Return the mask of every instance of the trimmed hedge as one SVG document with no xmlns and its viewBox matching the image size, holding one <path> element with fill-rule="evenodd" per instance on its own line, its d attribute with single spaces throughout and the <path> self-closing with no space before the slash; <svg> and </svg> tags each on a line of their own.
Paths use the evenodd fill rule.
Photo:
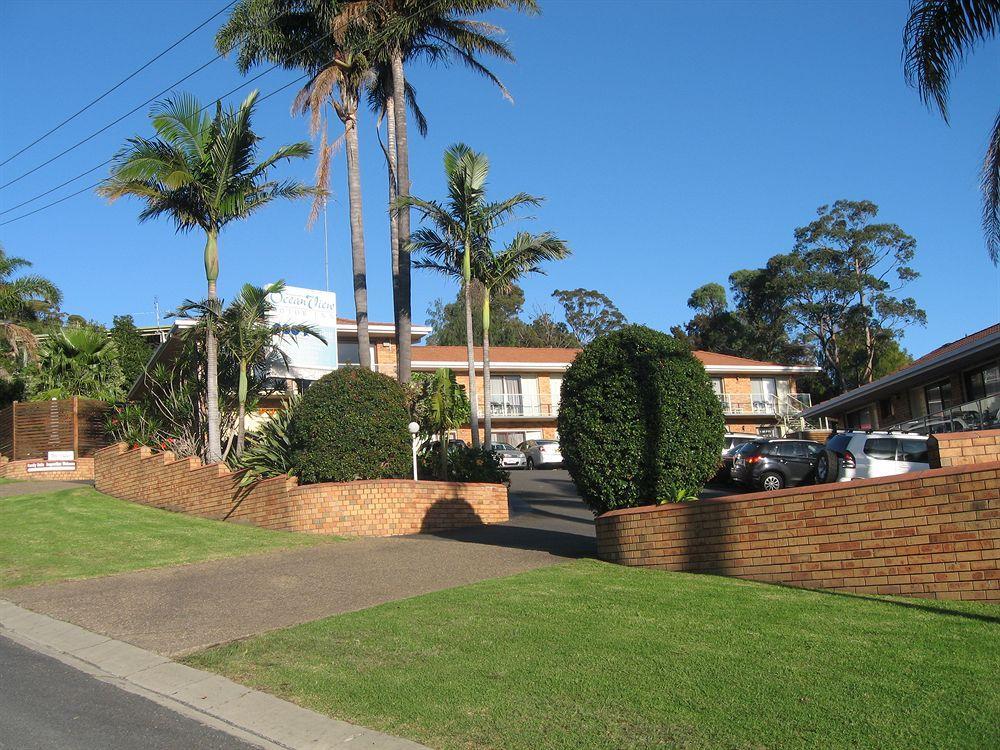
<svg viewBox="0 0 1000 750">
<path fill-rule="evenodd" d="M 598 514 L 614 509 L 670 501 L 701 489 L 717 470 L 725 429 L 721 407 L 702 364 L 682 341 L 643 326 L 631 325 L 595 340 L 584 349 L 567 371 L 563 381 L 558 424 L 563 459 L 584 501 Z"/>
<path fill-rule="evenodd" d="M 411 439 L 408 430 L 409 415 L 405 390 L 398 382 L 384 375 L 356 367 L 344 367 L 327 374 L 308 388 L 297 405 L 288 427 L 293 472 L 304 483 L 406 477 L 411 475 Z"/>
</svg>

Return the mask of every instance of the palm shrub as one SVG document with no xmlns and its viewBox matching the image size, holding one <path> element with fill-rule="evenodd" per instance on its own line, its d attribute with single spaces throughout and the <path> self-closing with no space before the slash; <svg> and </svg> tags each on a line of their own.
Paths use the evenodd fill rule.
<svg viewBox="0 0 1000 750">
<path fill-rule="evenodd" d="M 469 446 L 452 446 L 446 451 L 447 471 L 447 480 L 458 482 L 509 484 L 509 473 L 500 466 L 496 457 L 492 452 L 483 447 L 477 448 Z M 424 479 L 439 478 L 441 469 L 437 465 L 440 461 L 437 455 L 427 452 L 419 458 L 419 476 Z"/>
<path fill-rule="evenodd" d="M 437 436 L 440 443 L 440 449 L 438 457 L 438 479 L 445 480 L 449 479 L 448 444 L 448 433 L 464 424 L 468 414 L 470 405 L 464 388 L 458 384 L 453 371 L 449 368 L 439 368 L 434 374 L 418 373 L 410 383 L 411 400 L 411 416 L 420 425 L 422 438 L 428 439 Z"/>
<path fill-rule="evenodd" d="M 411 439 L 408 429 L 407 395 L 402 385 L 385 375 L 357 367 L 346 367 L 333 371 L 311 385 L 303 395 L 290 420 L 289 428 L 294 472 L 304 483 L 406 477 L 411 471 Z"/>
<path fill-rule="evenodd" d="M 63 328 L 48 336 L 39 350 L 39 361 L 25 372 L 25 389 L 31 400 L 63 399 L 77 396 L 115 402 L 125 396 L 126 384 L 125 375 L 119 363 L 120 354 L 115 343 L 103 328 L 89 327 Z"/>
<path fill-rule="evenodd" d="M 245 470 L 240 482 L 240 486 L 247 486 L 263 479 L 294 473 L 292 459 L 292 446 L 289 429 L 295 409 L 302 397 L 294 396 L 285 402 L 282 409 L 273 415 L 255 430 L 247 435 L 247 442 L 242 452 L 233 461 L 234 468 Z"/>
<path fill-rule="evenodd" d="M 643 326 L 631 325 L 593 341 L 578 356 L 564 376 L 558 422 L 563 459 L 584 501 L 597 515 L 609 510 L 675 500 L 698 491 L 715 472 L 723 444 L 724 424 L 720 403 L 714 393 L 704 368 L 686 345 L 675 338 Z"/>
</svg>

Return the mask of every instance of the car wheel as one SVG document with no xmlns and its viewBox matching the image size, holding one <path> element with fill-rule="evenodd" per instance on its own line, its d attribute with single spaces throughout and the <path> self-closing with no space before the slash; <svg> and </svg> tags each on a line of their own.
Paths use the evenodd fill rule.
<svg viewBox="0 0 1000 750">
<path fill-rule="evenodd" d="M 784 479 L 781 474 L 774 472 L 766 472 L 760 479 L 761 488 L 765 491 L 774 491 L 782 489 L 785 484 Z"/>
<path fill-rule="evenodd" d="M 830 471 L 830 466 L 827 454 L 825 452 L 819 457 L 815 471 L 815 480 L 816 484 L 822 484 L 829 481 Z"/>
<path fill-rule="evenodd" d="M 535 467 L 532 457 L 528 457 L 527 462 L 527 469 L 532 471 Z"/>
</svg>

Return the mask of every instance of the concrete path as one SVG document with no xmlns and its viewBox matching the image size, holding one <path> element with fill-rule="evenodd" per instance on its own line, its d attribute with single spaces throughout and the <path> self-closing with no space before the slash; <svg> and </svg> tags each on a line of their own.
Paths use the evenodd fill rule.
<svg viewBox="0 0 1000 750">
<path fill-rule="evenodd" d="M 26 608 L 165 655 L 175 656 L 254 634 L 480 580 L 509 575 L 594 553 L 593 518 L 574 494 L 548 499 L 547 480 L 572 484 L 562 473 L 537 471 L 515 476 L 512 522 L 503 525 L 480 527 L 435 535 L 356 540 L 343 543 L 127 573 L 92 579 L 10 589 L 2 596 Z M 551 510 L 565 505 L 575 510 Z"/>
<path fill-rule="evenodd" d="M 421 750 L 421 745 L 326 717 L 224 678 L 172 662 L 159 655 L 0 601 L 0 748 L 63 748 L 67 750 L 187 748 L 194 750 L 242 750 L 253 747 L 275 750 L 294 748 L 334 749 L 344 747 L 373 750 Z"/>
</svg>

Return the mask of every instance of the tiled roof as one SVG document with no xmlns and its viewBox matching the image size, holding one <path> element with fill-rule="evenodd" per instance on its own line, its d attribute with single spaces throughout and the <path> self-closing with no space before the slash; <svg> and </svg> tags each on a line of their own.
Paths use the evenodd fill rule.
<svg viewBox="0 0 1000 750">
<path fill-rule="evenodd" d="M 909 369 L 920 365 L 925 364 L 975 341 L 980 340 L 995 334 L 1000 333 L 1000 324 L 995 324 L 957 340 L 943 345 L 929 353 L 917 359 L 909 365 L 897 371 L 897 373 L 902 373 Z"/>
<path fill-rule="evenodd" d="M 492 347 L 490 351 L 491 361 L 500 362 L 557 363 L 571 363 L 581 350 L 573 348 Z M 465 361 L 467 357 L 465 346 L 436 346 L 412 346 L 412 357 L 414 361 Z M 754 366 L 769 367 L 779 367 L 783 365 L 704 351 L 694 351 L 695 356 L 705 365 L 718 366 L 750 367 Z M 482 347 L 476 347 L 474 356 L 477 361 L 482 360 Z"/>
</svg>

